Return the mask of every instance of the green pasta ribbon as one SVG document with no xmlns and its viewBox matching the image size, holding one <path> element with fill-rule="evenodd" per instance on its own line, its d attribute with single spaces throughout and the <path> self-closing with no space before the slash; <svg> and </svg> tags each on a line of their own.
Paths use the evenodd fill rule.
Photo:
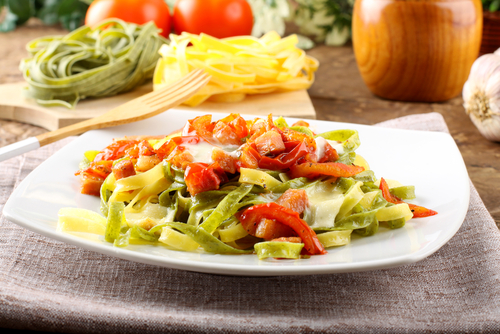
<svg viewBox="0 0 500 334">
<path fill-rule="evenodd" d="M 109 242 L 114 242 L 120 235 L 121 226 L 124 220 L 124 210 L 125 206 L 123 202 L 110 202 L 109 205 L 109 212 L 107 217 L 107 221 L 105 235 L 105 240 Z"/>
<path fill-rule="evenodd" d="M 279 242 L 275 241 L 270 241 L 268 242 L 264 242 L 256 243 L 254 246 L 255 251 L 259 259 L 263 259 L 271 257 L 278 258 L 299 259 L 301 251 L 304 246 L 304 243 Z"/>
<path fill-rule="evenodd" d="M 328 140 L 336 141 L 341 142 L 345 153 L 349 153 L 355 151 L 360 145 L 360 141 L 358 131 L 354 130 L 346 129 L 344 130 L 335 130 L 319 134 L 315 137 L 322 137 Z"/>
<path fill-rule="evenodd" d="M 224 254 L 240 254 L 251 253 L 251 250 L 242 250 L 234 248 L 224 243 L 212 235 L 208 232 L 204 230 L 191 225 L 189 225 L 182 223 L 175 222 L 166 224 L 176 229 L 185 234 L 200 245 L 204 250 L 211 253 Z"/>
<path fill-rule="evenodd" d="M 230 217 L 237 212 L 238 208 L 237 205 L 250 191 L 254 186 L 251 184 L 243 184 L 236 189 L 232 191 L 220 202 L 212 213 L 199 227 L 209 233 L 213 233 L 222 222 Z"/>
<path fill-rule="evenodd" d="M 64 36 L 49 36 L 36 39 L 27 44 L 27 49 L 32 56 L 21 61 L 20 68 L 29 86 L 25 92 L 27 97 L 34 98 L 39 104 L 51 106 L 55 105 L 73 108 L 79 100 L 89 97 L 102 97 L 115 95 L 119 93 L 129 91 L 152 77 L 159 56 L 158 49 L 167 41 L 158 34 L 159 30 L 152 21 L 141 26 L 116 19 L 111 19 L 103 22 L 94 29 L 84 26 Z"/>
</svg>

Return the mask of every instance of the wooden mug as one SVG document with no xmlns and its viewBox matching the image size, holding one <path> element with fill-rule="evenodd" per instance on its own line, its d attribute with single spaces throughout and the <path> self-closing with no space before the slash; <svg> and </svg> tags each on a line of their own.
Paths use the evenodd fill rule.
<svg viewBox="0 0 500 334">
<path fill-rule="evenodd" d="M 365 83 L 374 94 L 391 100 L 433 102 L 444 101 L 459 95 L 467 79 L 472 65 L 478 55 L 481 42 L 482 26 L 482 8 L 480 0 L 357 0 L 354 7 L 352 32 L 354 51 L 359 69 Z"/>
</svg>

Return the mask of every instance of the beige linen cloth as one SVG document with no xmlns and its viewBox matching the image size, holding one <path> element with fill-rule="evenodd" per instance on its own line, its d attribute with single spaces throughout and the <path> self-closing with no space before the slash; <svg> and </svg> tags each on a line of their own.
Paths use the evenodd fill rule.
<svg viewBox="0 0 500 334">
<path fill-rule="evenodd" d="M 0 327 L 74 333 L 240 333 L 244 332 L 267 333 L 360 332 L 409 333 L 432 332 L 500 332 L 500 233 L 471 183 L 471 199 L 466 219 L 457 234 L 436 253 L 418 263 L 385 270 L 329 275 L 270 277 L 235 277 L 196 273 L 131 262 L 107 256 L 49 239 L 17 226 L 1 217 L 0 223 Z M 18 183 L 39 164 L 69 140 L 65 140 L 0 164 L 0 210 Z M 436 113 L 403 117 L 378 126 L 437 131 L 448 131 L 442 116 Z"/>
</svg>

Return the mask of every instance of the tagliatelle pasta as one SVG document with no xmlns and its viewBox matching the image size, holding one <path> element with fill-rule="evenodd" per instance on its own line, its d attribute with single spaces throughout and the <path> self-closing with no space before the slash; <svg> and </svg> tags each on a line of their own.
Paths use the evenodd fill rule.
<svg viewBox="0 0 500 334">
<path fill-rule="evenodd" d="M 201 251 L 220 254 L 245 254 L 255 252 L 261 260 L 270 257 L 285 258 L 298 258 L 302 255 L 321 255 L 327 252 L 325 248 L 347 245 L 353 233 L 367 237 L 378 232 L 380 222 L 388 228 L 401 228 L 410 218 L 431 216 L 437 212 L 404 201 L 415 197 L 413 187 L 375 177 L 366 160 L 355 152 L 361 142 L 356 130 L 338 130 L 315 134 L 305 121 L 289 126 L 283 118 L 246 120 L 235 113 L 217 121 L 212 121 L 210 114 L 189 120 L 181 132 L 162 138 L 126 138 L 117 140 L 100 152 L 92 151 L 86 152 L 79 171 L 83 193 L 100 195 L 102 215 L 81 209 L 63 208 L 59 213 L 59 230 L 63 232 L 101 234 L 103 239 L 119 247 L 125 247 L 131 243 L 148 243 L 182 251 Z M 138 167 L 143 159 L 158 162 L 148 170 L 142 172 Z"/>
<path fill-rule="evenodd" d="M 159 57 L 157 53 L 161 45 L 167 41 L 159 35 L 159 30 L 152 21 L 142 26 L 116 19 L 110 19 L 104 21 L 93 29 L 87 26 L 83 26 L 64 36 L 50 36 L 38 38 L 28 43 L 27 48 L 31 56 L 21 61 L 20 68 L 28 85 L 25 95 L 36 100 L 39 104 L 51 106 L 56 105 L 72 108 L 82 99 L 89 97 L 106 97 L 128 91 L 140 85 L 153 76 L 155 65 Z"/>
<path fill-rule="evenodd" d="M 153 79 L 155 90 L 176 81 L 194 69 L 202 68 L 212 76 L 210 81 L 201 91 L 184 103 L 190 106 L 195 106 L 208 99 L 219 102 L 235 102 L 243 100 L 247 94 L 258 94 L 296 90 L 309 88 L 314 80 L 314 73 L 319 65 L 318 61 L 295 46 L 298 41 L 296 34 L 282 39 L 276 32 L 270 32 L 259 38 L 248 36 L 241 36 L 222 39 L 218 39 L 205 34 L 196 35 L 183 32 L 181 35 L 170 35 L 171 44 L 163 45 L 159 52 L 162 57 L 158 62 Z"/>
</svg>

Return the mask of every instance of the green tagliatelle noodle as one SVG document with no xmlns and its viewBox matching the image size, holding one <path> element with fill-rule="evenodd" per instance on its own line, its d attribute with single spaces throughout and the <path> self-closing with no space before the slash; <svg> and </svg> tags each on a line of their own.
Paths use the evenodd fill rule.
<svg viewBox="0 0 500 334">
<path fill-rule="evenodd" d="M 27 44 L 27 49 L 32 56 L 21 61 L 20 68 L 28 85 L 26 92 L 27 97 L 33 98 L 42 105 L 58 105 L 73 108 L 79 100 L 89 97 L 105 97 L 128 91 L 141 84 L 152 77 L 159 56 L 158 49 L 167 41 L 158 35 L 159 29 L 151 22 L 141 26 L 116 19 L 111 19 L 103 22 L 94 29 L 84 26 L 64 36 L 51 36 L 35 39 Z"/>
</svg>

